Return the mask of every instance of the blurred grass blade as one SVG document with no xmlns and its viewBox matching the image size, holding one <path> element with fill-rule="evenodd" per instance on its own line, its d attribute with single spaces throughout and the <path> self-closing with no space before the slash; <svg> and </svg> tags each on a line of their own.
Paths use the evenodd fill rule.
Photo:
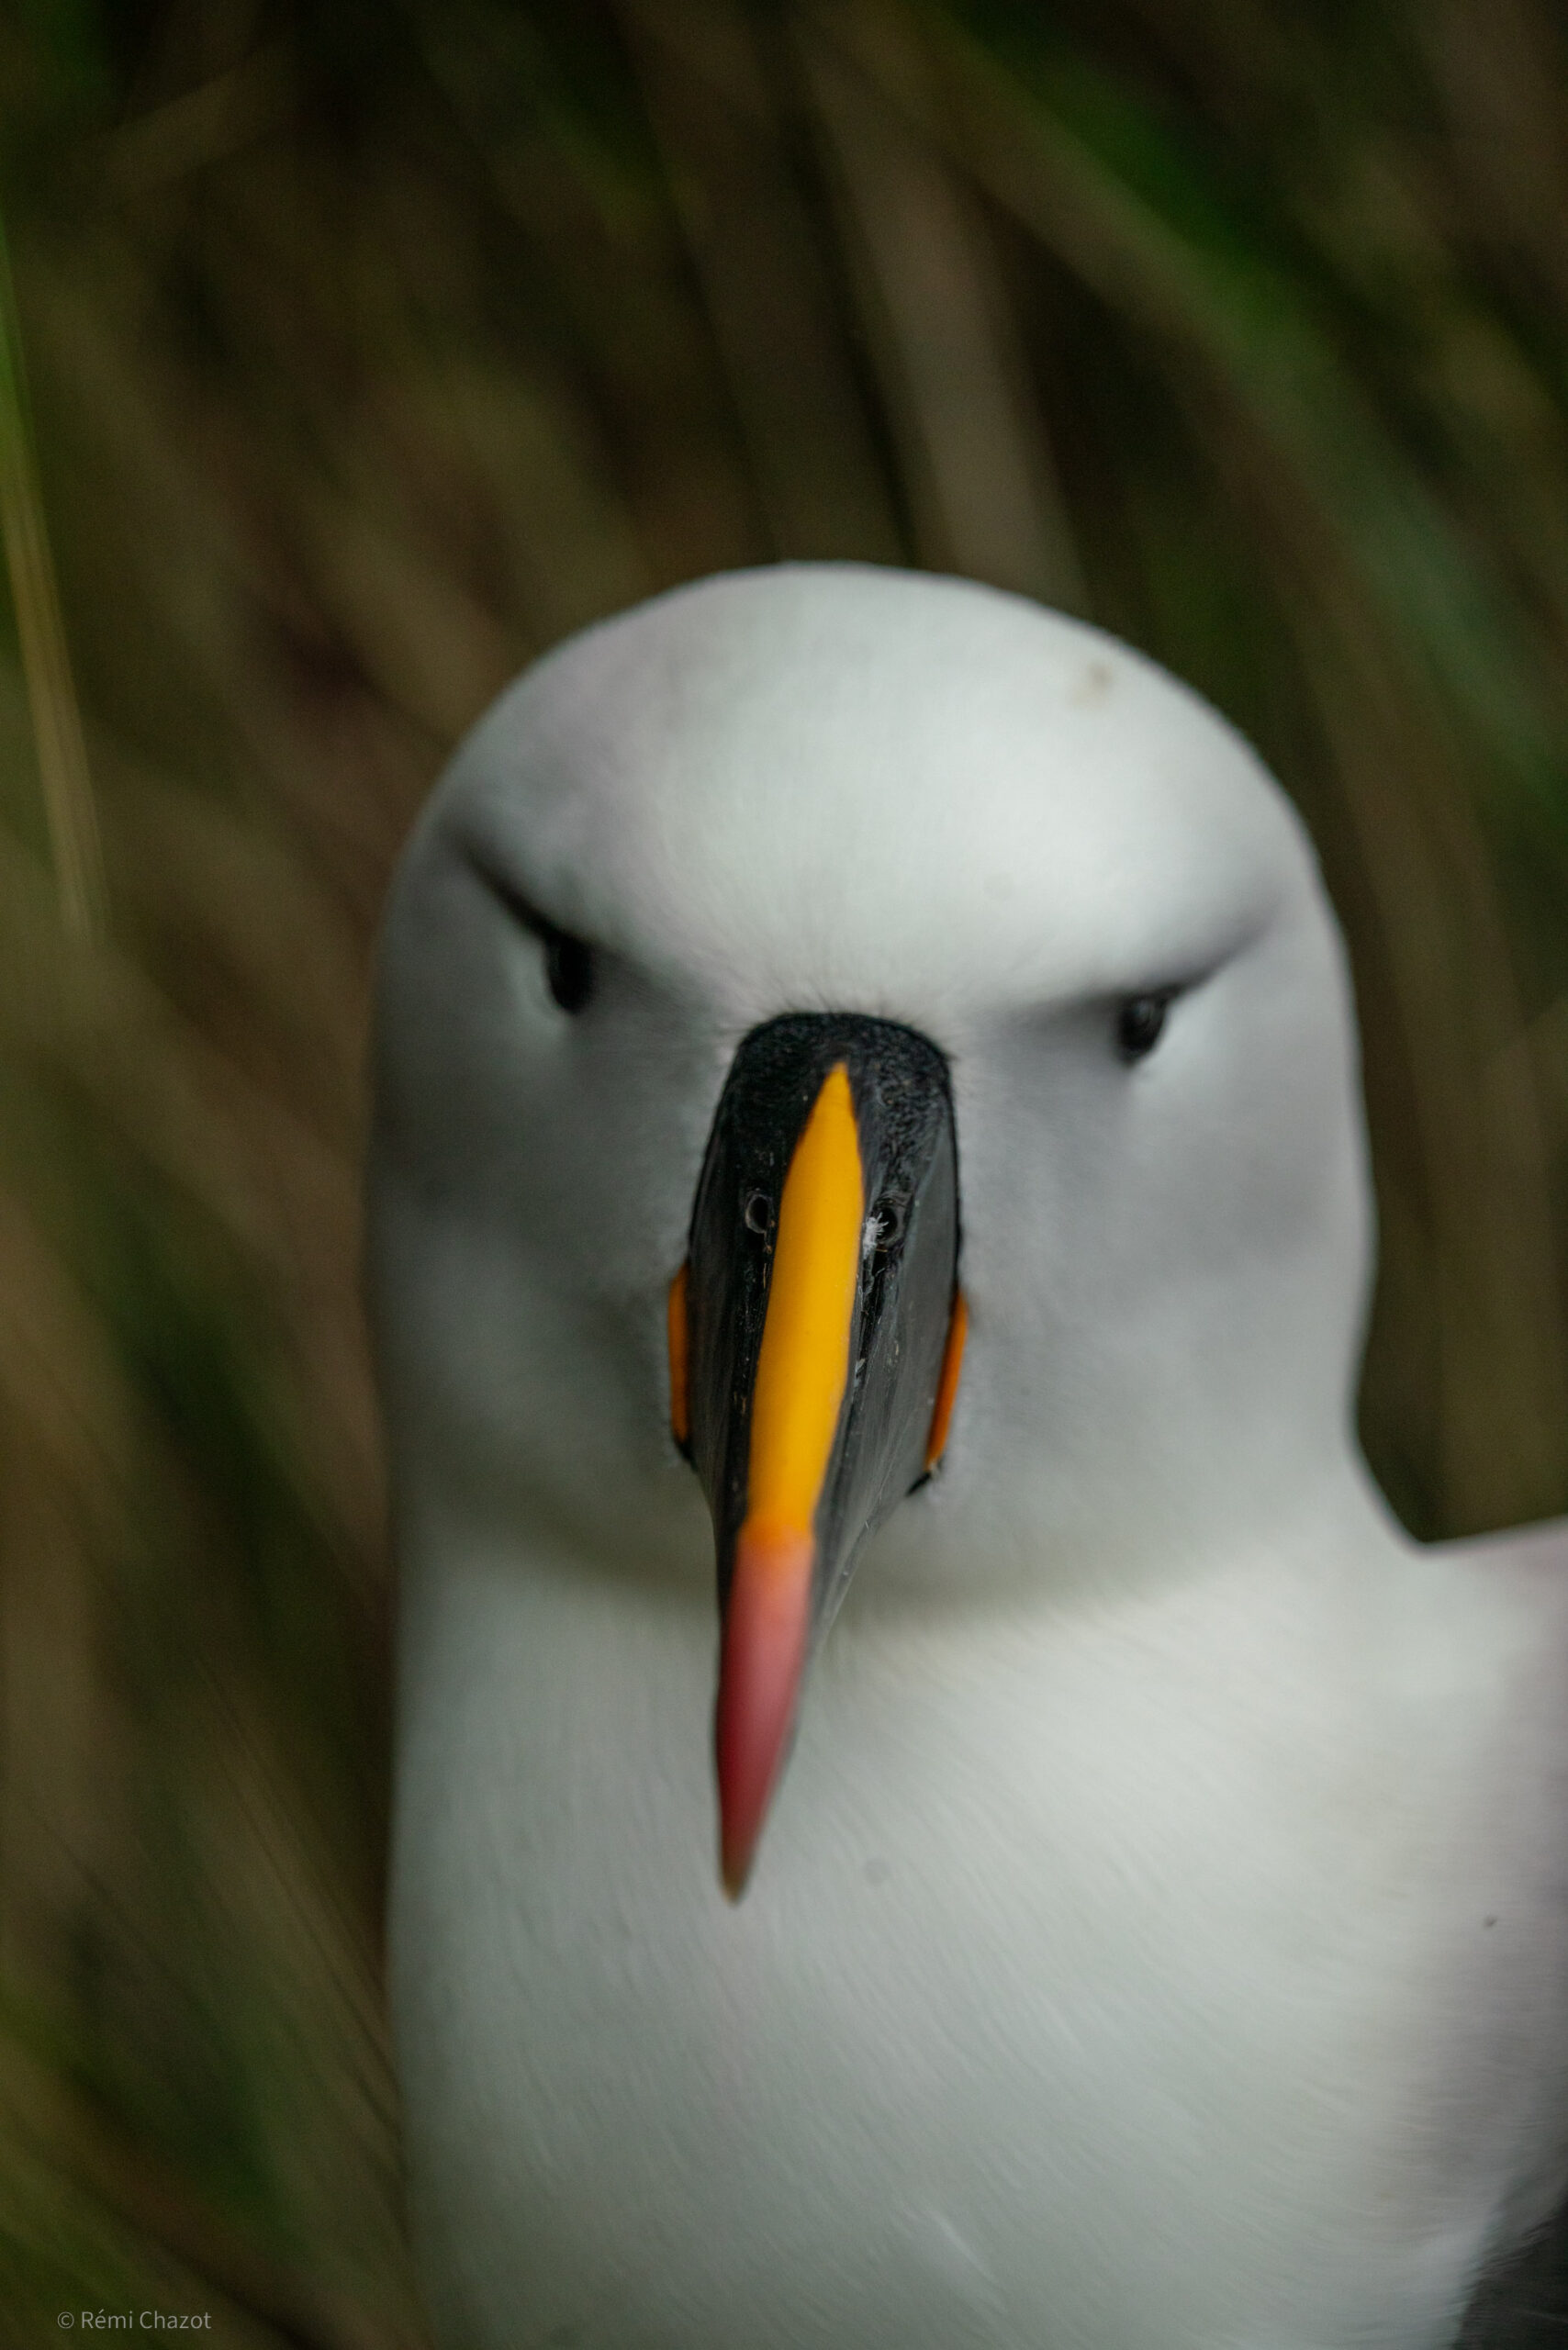
<svg viewBox="0 0 1568 2350">
<path fill-rule="evenodd" d="M 723 364 L 778 556 L 899 561 L 902 540 L 846 349 L 834 294 L 790 155 L 777 73 L 758 38 L 762 17 L 734 0 L 618 0 Z"/>
<path fill-rule="evenodd" d="M 92 784 L 34 459 L 17 310 L 4 225 L 0 221 L 0 519 L 62 923 L 69 935 L 84 939 L 102 928 L 105 906 L 104 878 Z"/>
<path fill-rule="evenodd" d="M 863 252 L 866 286 L 862 307 L 909 484 L 919 557 L 933 568 L 958 572 L 1076 612 L 1086 608 L 1086 589 L 1047 438 L 1033 408 L 1001 287 L 967 191 L 935 149 L 918 138 L 834 50 L 807 39 L 808 69 L 845 196 L 851 242 Z"/>
</svg>

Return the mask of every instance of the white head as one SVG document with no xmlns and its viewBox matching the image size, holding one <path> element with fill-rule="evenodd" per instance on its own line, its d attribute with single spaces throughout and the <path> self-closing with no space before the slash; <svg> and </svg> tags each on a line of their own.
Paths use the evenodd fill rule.
<svg viewBox="0 0 1568 2350">
<path fill-rule="evenodd" d="M 698 1484 L 670 1439 L 665 1298 L 683 1258 L 715 1106 L 742 1039 L 784 1013 L 860 1013 L 917 1030 L 945 1055 L 951 1076 L 969 1347 L 941 1473 L 895 1510 L 860 1580 L 962 1597 L 979 1577 L 1025 1578 L 1074 1594 L 1186 1567 L 1282 1523 L 1352 1459 L 1351 1406 L 1369 1258 L 1369 1210 L 1345 960 L 1302 825 L 1247 744 L 1190 691 L 1099 632 L 979 586 L 866 567 L 796 565 L 710 579 L 594 628 L 551 654 L 504 696 L 461 747 L 406 860 L 388 920 L 381 1009 L 374 1243 L 395 1472 L 410 1506 L 465 1508 L 558 1533 L 584 1560 L 641 1576 L 711 1574 Z M 591 993 L 576 1013 L 552 1000 L 546 946 L 519 909 L 591 951 Z M 1171 991 L 1161 1034 L 1141 1058 L 1118 1046 L 1124 1006 Z M 563 994 L 586 972 L 557 946 Z"/>
</svg>

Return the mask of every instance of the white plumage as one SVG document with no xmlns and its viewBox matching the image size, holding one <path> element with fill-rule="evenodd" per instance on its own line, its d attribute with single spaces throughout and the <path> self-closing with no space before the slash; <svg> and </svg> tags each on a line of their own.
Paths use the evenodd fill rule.
<svg viewBox="0 0 1568 2350">
<path fill-rule="evenodd" d="M 416 2234 L 439 2338 L 458 2350 L 1341 2350 L 1448 2344 L 1481 2266 L 1550 2208 L 1568 2145 L 1568 1544 L 1559 1530 L 1423 1550 L 1392 1522 L 1351 1433 L 1371 1225 L 1351 1013 L 1341 948 L 1301 825 L 1248 747 L 1190 692 L 1096 631 L 974 586 L 845 565 L 735 575 L 676 593 L 574 639 L 506 695 L 461 749 L 402 868 L 386 934 L 373 1189 L 375 1276 L 405 1597 L 391 1956 Z M 970 1338 L 946 1461 L 877 1536 L 805 1685 L 798 1738 L 744 1899 L 727 1902 L 716 1876 L 711 1724 L 718 1632 L 708 1510 L 669 1434 L 663 1320 L 721 1088 L 741 1040 L 779 1013 L 846 1012 L 917 1029 L 950 1065 Z M 1159 1046 L 1133 1066 L 1114 1047 L 1118 1004 L 1178 987 Z M 592 947 L 592 994 L 575 1014 L 551 998 L 557 931 Z"/>
</svg>

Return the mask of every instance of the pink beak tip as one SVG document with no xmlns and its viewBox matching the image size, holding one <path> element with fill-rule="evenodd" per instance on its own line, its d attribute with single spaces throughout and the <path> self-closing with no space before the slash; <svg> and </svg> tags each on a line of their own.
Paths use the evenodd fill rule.
<svg viewBox="0 0 1568 2350">
<path fill-rule="evenodd" d="M 810 1599 L 810 1538 L 797 1543 L 802 1554 L 793 1573 L 778 1578 L 755 1572 L 756 1561 L 740 1552 L 724 1628 L 714 1729 L 721 1829 L 721 1874 L 727 1897 L 736 1902 L 745 1887 L 775 1786 L 788 1750 L 807 1644 Z"/>
</svg>

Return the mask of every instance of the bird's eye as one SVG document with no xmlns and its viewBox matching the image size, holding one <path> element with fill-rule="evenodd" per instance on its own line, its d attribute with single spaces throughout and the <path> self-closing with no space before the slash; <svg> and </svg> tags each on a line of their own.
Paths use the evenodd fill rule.
<svg viewBox="0 0 1568 2350">
<path fill-rule="evenodd" d="M 593 950 L 583 941 L 552 927 L 542 926 L 546 979 L 554 1001 L 566 1013 L 575 1014 L 584 1008 L 593 993 L 595 979 Z"/>
<path fill-rule="evenodd" d="M 761 1191 L 752 1191 L 745 1201 L 743 1218 L 745 1227 L 755 1234 L 765 1237 L 769 1227 L 771 1206 L 767 1194 Z"/>
<path fill-rule="evenodd" d="M 538 940 L 543 950 L 544 975 L 553 1000 L 565 1013 L 575 1014 L 585 1007 L 595 990 L 596 974 L 594 951 L 587 943 L 565 932 L 540 913 L 504 873 L 497 870 L 484 855 L 471 852 L 471 865 L 478 878 L 516 923 Z"/>
<path fill-rule="evenodd" d="M 1118 1010 L 1116 1031 L 1117 1048 L 1123 1059 L 1130 1063 L 1147 1057 L 1159 1041 L 1175 990 L 1168 990 L 1126 998 Z"/>
</svg>

